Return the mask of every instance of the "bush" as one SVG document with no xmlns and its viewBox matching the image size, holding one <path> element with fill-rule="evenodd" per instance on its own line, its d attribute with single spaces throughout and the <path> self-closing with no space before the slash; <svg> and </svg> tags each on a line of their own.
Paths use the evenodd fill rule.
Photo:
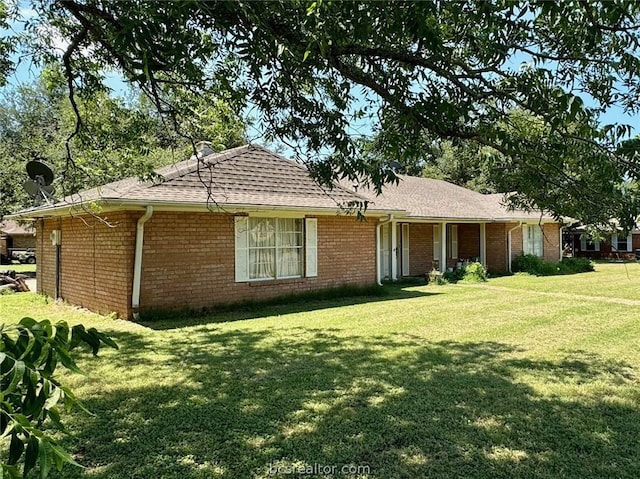
<svg viewBox="0 0 640 479">
<path fill-rule="evenodd" d="M 521 255 L 512 260 L 512 272 L 523 272 L 538 276 L 543 276 L 572 274 L 595 271 L 593 264 L 588 258 L 566 258 L 559 262 L 545 262 L 540 258 L 534 255 Z"/>
<path fill-rule="evenodd" d="M 453 283 L 457 283 L 458 281 L 473 282 L 482 282 L 487 281 L 487 274 L 486 270 L 482 264 L 478 262 L 474 262 L 456 270 L 444 273 L 443 276 L 444 284 Z"/>
<path fill-rule="evenodd" d="M 559 264 L 561 274 L 570 274 L 586 272 L 590 272 L 594 271 L 594 264 L 590 259 L 586 258 L 564 258 Z"/>
<path fill-rule="evenodd" d="M 525 272 L 531 274 L 538 275 L 542 272 L 543 266 L 543 260 L 537 256 L 528 254 L 526 255 L 521 255 L 513 259 L 511 267 L 512 272 Z"/>
<path fill-rule="evenodd" d="M 487 282 L 487 272 L 483 265 L 479 262 L 475 262 L 468 265 L 464 268 L 464 272 L 463 279 L 466 282 Z"/>
<path fill-rule="evenodd" d="M 455 283 L 463 279 L 464 275 L 464 270 L 463 268 L 459 268 L 452 271 L 446 271 L 443 275 L 443 279 L 448 283 Z"/>
</svg>

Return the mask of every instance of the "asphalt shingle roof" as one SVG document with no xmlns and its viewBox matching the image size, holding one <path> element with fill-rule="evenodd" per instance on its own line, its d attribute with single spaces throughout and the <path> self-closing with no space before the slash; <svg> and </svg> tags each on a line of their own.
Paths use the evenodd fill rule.
<svg viewBox="0 0 640 479">
<path fill-rule="evenodd" d="M 315 183 L 304 165 L 284 158 L 262 147 L 255 145 L 246 145 L 199 158 L 194 158 L 155 170 L 161 176 L 158 182 L 142 182 L 136 178 L 129 178 L 94 188 L 66 197 L 54 205 L 38 207 L 20 212 L 15 216 L 31 216 L 35 213 L 44 213 L 48 210 L 96 201 L 101 201 L 114 205 L 130 203 L 184 205 L 204 205 L 225 207 L 281 207 L 337 210 L 356 202 L 369 201 L 369 211 L 393 213 L 410 218 L 476 220 L 486 221 L 553 220 L 550 216 L 534 212 L 507 209 L 502 203 L 502 195 L 486 195 L 440 180 L 401 175 L 398 185 L 386 185 L 379 196 L 369 188 L 356 187 L 345 180 L 328 190 Z"/>
<path fill-rule="evenodd" d="M 153 202 L 230 205 L 280 206 L 336 209 L 340 205 L 345 206 L 354 201 L 363 201 L 362 197 L 336 184 L 332 190 L 321 187 L 311 178 L 305 166 L 282 157 L 259 146 L 247 145 L 207 156 L 199 160 L 195 158 L 158 169 L 157 173 L 164 179 L 156 183 L 143 183 L 133 177 L 81 192 L 62 199 L 67 204 L 96 200 L 147 201 Z"/>
<path fill-rule="evenodd" d="M 403 209 L 407 211 L 409 217 L 434 219 L 491 220 L 541 220 L 541 212 L 528 212 L 520 210 L 509 210 L 504 204 L 504 196 L 500 194 L 482 194 L 453 184 L 446 181 L 406 175 L 398 175 L 400 180 L 397 184 L 391 184 L 384 186 L 380 195 L 376 195 L 372 189 L 357 187 L 343 181 L 342 185 L 350 188 L 374 202 L 377 208 L 396 209 Z M 542 215 L 543 220 L 552 220 L 552 216 Z"/>
<path fill-rule="evenodd" d="M 5 234 L 12 236 L 16 236 L 27 235 L 31 236 L 35 235 L 35 230 L 32 225 L 22 225 L 14 221 L 10 220 L 0 221 L 0 233 Z"/>
</svg>

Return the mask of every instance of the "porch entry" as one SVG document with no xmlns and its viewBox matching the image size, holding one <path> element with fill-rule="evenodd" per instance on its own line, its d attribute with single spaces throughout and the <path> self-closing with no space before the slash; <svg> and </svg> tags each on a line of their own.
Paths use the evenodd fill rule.
<svg viewBox="0 0 640 479">
<path fill-rule="evenodd" d="M 395 280 L 399 277 L 406 277 L 412 275 L 421 275 L 429 273 L 433 268 L 443 272 L 448 268 L 454 268 L 460 263 L 467 260 L 479 261 L 486 265 L 486 231 L 484 223 L 461 223 L 394 222 L 387 224 L 381 225 L 379 251 L 380 279 L 388 279 Z M 412 234 L 415 245 L 411 248 Z"/>
<path fill-rule="evenodd" d="M 389 224 L 381 226 L 381 240 L 380 257 L 381 273 L 383 278 L 392 279 L 393 262 L 392 254 L 395 255 L 395 262 L 399 267 L 399 271 L 401 276 L 405 277 L 410 275 L 410 253 L 409 246 L 410 242 L 409 223 L 397 223 L 394 225 Z M 392 252 L 393 237 L 391 237 L 395 232 L 396 246 Z"/>
</svg>

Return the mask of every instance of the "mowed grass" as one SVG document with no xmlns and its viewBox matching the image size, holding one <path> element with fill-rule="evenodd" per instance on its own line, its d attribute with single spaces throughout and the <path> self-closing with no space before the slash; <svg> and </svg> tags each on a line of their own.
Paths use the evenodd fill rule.
<svg viewBox="0 0 640 479">
<path fill-rule="evenodd" d="M 640 262 L 628 262 L 626 263 L 600 263 L 596 265 L 596 271 L 591 274 L 568 276 L 534 277 L 524 274 L 518 274 L 512 277 L 497 278 L 491 282 L 495 285 L 502 285 L 514 288 L 547 292 L 560 292 L 582 295 L 640 300 L 640 291 L 638 287 L 640 283 Z"/>
<path fill-rule="evenodd" d="M 598 265 L 596 272 L 563 277 L 537 278 L 517 276 L 495 279 L 484 285 L 388 287 L 388 296 L 304 302 L 221 314 L 212 317 L 138 324 L 98 316 L 27 293 L 0 297 L 0 311 L 10 322 L 24 315 L 91 324 L 114 335 L 122 348 L 118 351 L 104 350 L 98 359 L 82 352 L 80 363 L 89 376 L 65 374 L 63 378 L 96 416 L 79 413 L 66 419 L 74 435 L 62 441 L 86 469 L 65 466 L 62 478 L 265 478 L 269 477 L 404 478 L 635 478 L 640 477 L 640 317 L 638 305 L 603 301 L 601 296 L 616 299 L 613 284 L 620 288 L 622 299 L 640 299 L 640 271 L 636 265 Z M 275 474 L 292 471 L 293 466 L 330 474 Z M 565 291 L 562 297 L 543 293 Z"/>
<path fill-rule="evenodd" d="M 0 264 L 0 271 L 4 271 L 11 270 L 15 271 L 19 273 L 29 273 L 35 275 L 36 269 L 36 264 L 23 264 L 15 262 L 11 264 Z"/>
</svg>

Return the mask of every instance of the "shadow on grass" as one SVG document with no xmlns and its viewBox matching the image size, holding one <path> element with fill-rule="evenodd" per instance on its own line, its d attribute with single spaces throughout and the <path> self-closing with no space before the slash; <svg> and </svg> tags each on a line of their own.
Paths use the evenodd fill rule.
<svg viewBox="0 0 640 479">
<path fill-rule="evenodd" d="M 195 310 L 191 309 L 181 310 L 149 311 L 145 313 L 140 324 L 155 330 L 165 330 L 205 324 L 226 322 L 313 311 L 367 303 L 432 296 L 441 293 L 417 291 L 409 289 L 407 284 L 390 284 L 382 287 L 367 288 L 364 294 L 352 294 L 340 295 L 340 289 L 323 292 L 314 292 L 307 295 L 297 295 L 260 302 L 250 303 L 242 303 L 209 309 Z"/>
<path fill-rule="evenodd" d="M 566 359 L 558 362 L 514 359 L 514 347 L 496 342 L 457 343 L 449 342 L 428 343 L 417 337 L 343 337 L 337 331 L 297 328 L 283 337 L 275 337 L 267 331 L 220 331 L 203 329 L 191 335 L 156 345 L 158 358 L 148 372 L 153 377 L 134 387 L 125 382 L 85 401 L 96 417 L 79 416 L 73 428 L 78 435 L 64 442 L 87 468 L 85 472 L 66 466 L 64 477 L 119 478 L 202 478 L 303 477 L 299 475 L 269 475 L 269 468 L 310 465 L 357 465 L 368 468 L 369 474 L 308 475 L 304 477 L 428 478 L 564 477 L 571 478 L 640 477 L 640 464 L 637 442 L 640 432 L 639 396 L 624 399 L 610 391 L 623 385 L 626 391 L 637 391 L 637 381 L 628 365 L 578 351 L 567 351 Z M 565 379 L 577 384 L 600 383 L 603 394 L 585 398 L 543 395 L 522 379 L 522 375 L 534 375 L 540 384 Z M 124 351 L 144 346 L 144 338 L 120 338 Z"/>
</svg>

